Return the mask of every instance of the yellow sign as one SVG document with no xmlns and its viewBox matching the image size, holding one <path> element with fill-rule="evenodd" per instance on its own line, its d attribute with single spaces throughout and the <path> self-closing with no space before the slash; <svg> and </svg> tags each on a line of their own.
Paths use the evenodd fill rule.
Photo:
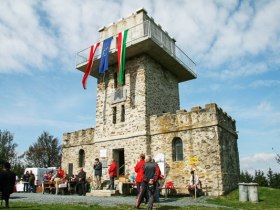
<svg viewBox="0 0 280 210">
<path fill-rule="evenodd" d="M 188 164 L 191 165 L 196 165 L 199 161 L 200 160 L 196 157 L 189 157 L 188 160 Z"/>
</svg>

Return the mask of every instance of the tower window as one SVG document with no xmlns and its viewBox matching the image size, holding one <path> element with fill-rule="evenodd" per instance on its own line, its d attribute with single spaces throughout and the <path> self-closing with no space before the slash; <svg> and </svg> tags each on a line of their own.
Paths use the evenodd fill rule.
<svg viewBox="0 0 280 210">
<path fill-rule="evenodd" d="M 116 107 L 113 107 L 113 124 L 116 124 L 116 113 L 117 111 Z"/>
<path fill-rule="evenodd" d="M 183 159 L 183 144 L 181 138 L 180 138 L 177 137 L 173 139 L 172 146 L 172 157 L 173 161 L 182 161 Z"/>
<path fill-rule="evenodd" d="M 83 149 L 80 149 L 79 152 L 79 167 L 84 167 L 85 165 L 85 153 Z"/>
<path fill-rule="evenodd" d="M 125 120 L 125 107 L 123 104 L 121 107 L 121 122 L 124 122 Z"/>
</svg>

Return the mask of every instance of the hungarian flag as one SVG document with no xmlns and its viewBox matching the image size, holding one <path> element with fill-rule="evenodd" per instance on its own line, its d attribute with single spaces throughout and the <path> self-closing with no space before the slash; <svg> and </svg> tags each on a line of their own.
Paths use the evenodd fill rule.
<svg viewBox="0 0 280 210">
<path fill-rule="evenodd" d="M 96 50 L 98 47 L 100 43 L 98 43 L 96 44 L 91 46 L 90 50 L 89 59 L 88 57 L 88 62 L 84 76 L 82 80 L 82 84 L 84 89 L 86 89 L 86 85 L 87 79 L 90 73 L 93 62 L 93 58 Z"/>
<path fill-rule="evenodd" d="M 119 85 L 123 85 L 124 77 L 125 64 L 126 48 L 126 44 L 128 29 L 125 30 L 125 31 L 118 33 L 118 45 L 117 43 L 118 51 L 118 83 Z"/>
<path fill-rule="evenodd" d="M 99 68 L 99 73 L 101 74 L 108 70 L 108 66 L 109 54 L 111 42 L 113 38 L 114 37 L 110 37 L 106 39 L 103 42 L 103 44 L 101 56 Z"/>
</svg>

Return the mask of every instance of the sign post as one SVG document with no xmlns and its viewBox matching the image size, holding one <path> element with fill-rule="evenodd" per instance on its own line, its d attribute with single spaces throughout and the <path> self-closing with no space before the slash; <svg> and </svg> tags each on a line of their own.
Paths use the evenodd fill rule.
<svg viewBox="0 0 280 210">
<path fill-rule="evenodd" d="M 154 156 L 155 161 L 158 165 L 160 169 L 161 173 L 165 178 L 166 176 L 166 168 L 165 159 L 165 155 L 162 153 L 158 153 L 160 154 L 155 155 L 155 158 Z M 167 198 L 167 190 L 165 186 L 165 198 Z"/>
</svg>

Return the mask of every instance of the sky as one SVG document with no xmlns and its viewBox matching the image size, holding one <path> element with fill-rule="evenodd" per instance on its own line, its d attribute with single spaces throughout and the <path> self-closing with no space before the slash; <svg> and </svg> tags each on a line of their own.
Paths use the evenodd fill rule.
<svg viewBox="0 0 280 210">
<path fill-rule="evenodd" d="M 267 171 L 269 167 L 274 171 L 280 172 L 280 164 L 276 164 L 275 155 L 280 153 L 280 109 L 280 23 L 280 1 L 275 0 L 241 1 L 230 0 L 224 1 L 198 0 L 194 1 L 190 0 L 147 0 L 137 1 L 125 0 L 121 1 L 111 0 L 40 0 L 0 0 L 0 129 L 10 131 L 14 136 L 14 142 L 18 144 L 17 151 L 22 154 L 45 130 L 61 141 L 63 133 L 74 131 L 95 126 L 96 79 L 88 78 L 87 90 L 83 90 L 81 82 L 83 74 L 75 68 L 76 53 L 97 42 L 99 38 L 98 30 L 102 27 L 128 16 L 140 8 L 144 7 L 150 16 L 177 41 L 176 44 L 196 63 L 197 79 L 186 82 L 180 84 L 180 103 L 181 109 L 189 110 L 194 106 L 204 106 L 209 103 L 215 103 L 236 120 L 241 170 L 247 170 L 251 172 L 258 170 Z"/>
</svg>

